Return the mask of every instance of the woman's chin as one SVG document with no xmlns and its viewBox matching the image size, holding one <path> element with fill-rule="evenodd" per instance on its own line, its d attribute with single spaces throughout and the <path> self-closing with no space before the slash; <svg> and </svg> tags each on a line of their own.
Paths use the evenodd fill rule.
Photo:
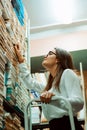
<svg viewBox="0 0 87 130">
<path fill-rule="evenodd" d="M 46 69 L 47 68 L 45 62 L 42 62 L 42 66 Z"/>
</svg>

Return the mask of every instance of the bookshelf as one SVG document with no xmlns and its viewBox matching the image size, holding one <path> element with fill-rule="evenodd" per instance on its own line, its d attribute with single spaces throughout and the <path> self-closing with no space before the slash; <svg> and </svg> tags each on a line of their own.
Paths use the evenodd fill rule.
<svg viewBox="0 0 87 130">
<path fill-rule="evenodd" d="M 29 21 L 28 16 L 26 10 L 23 5 L 22 1 L 20 0 L 20 2 L 12 0 L 0 0 L 0 118 L 1 116 L 0 123 L 0 129 L 4 129 L 3 130 L 7 129 L 11 130 L 16 129 L 24 130 L 24 126 L 23 121 L 24 123 L 23 113 L 25 105 L 29 99 L 29 93 L 25 88 L 25 84 L 21 85 L 21 81 L 18 77 L 19 70 L 18 69 L 18 63 L 14 48 L 14 44 L 18 43 L 21 44 L 22 52 L 23 56 L 24 54 L 28 65 L 30 64 L 29 57 L 30 57 L 29 52 L 29 41 L 30 37 L 29 30 Z M 19 11 L 19 17 L 17 14 L 17 10 L 14 9 L 18 9 L 15 7 L 18 7 Z M 23 101 L 23 96 L 23 94 L 25 98 L 24 99 L 26 101 Z M 15 123 L 15 121 L 17 123 L 17 127 Z M 28 96 L 25 96 L 26 95 Z"/>
</svg>

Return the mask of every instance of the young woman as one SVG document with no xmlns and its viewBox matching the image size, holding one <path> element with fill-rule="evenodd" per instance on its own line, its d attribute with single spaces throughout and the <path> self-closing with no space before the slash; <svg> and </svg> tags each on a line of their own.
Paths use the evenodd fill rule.
<svg viewBox="0 0 87 130">
<path fill-rule="evenodd" d="M 65 50 L 58 48 L 54 48 L 51 52 L 50 50 L 46 56 L 45 56 L 43 61 L 42 64 L 44 68 L 48 71 L 49 71 L 49 76 L 48 81 L 46 85 L 38 82 L 36 79 L 32 78 L 27 68 L 27 66 L 24 62 L 25 60 L 20 51 L 20 47 L 19 45 L 15 45 L 15 50 L 18 57 L 19 65 L 20 75 L 25 82 L 27 86 L 30 90 L 32 88 L 40 93 L 40 100 L 41 98 L 43 112 L 45 116 L 48 120 L 49 122 L 50 130 L 71 130 L 70 122 L 68 114 L 68 111 L 66 103 L 63 99 L 62 101 L 62 97 L 66 99 L 70 102 L 72 107 L 74 118 L 76 130 L 82 130 L 82 128 L 79 124 L 76 117 L 77 113 L 83 108 L 84 101 L 83 103 L 83 98 L 82 94 L 80 81 L 77 75 L 74 71 L 74 67 L 71 55 Z M 56 101 L 54 100 L 55 98 L 56 100 Z"/>
</svg>

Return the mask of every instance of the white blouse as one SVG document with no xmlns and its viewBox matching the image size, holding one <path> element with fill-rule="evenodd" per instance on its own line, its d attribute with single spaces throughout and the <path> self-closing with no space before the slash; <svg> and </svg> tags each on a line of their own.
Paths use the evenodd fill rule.
<svg viewBox="0 0 87 130">
<path fill-rule="evenodd" d="M 59 118 L 65 115 L 68 115 L 68 110 L 66 102 L 63 100 L 61 99 L 64 98 L 71 103 L 72 108 L 74 116 L 75 114 L 76 116 L 77 112 L 78 112 L 82 109 L 84 104 L 83 97 L 82 93 L 80 80 L 78 76 L 70 69 L 65 69 L 63 73 L 61 78 L 59 87 L 60 91 L 54 87 L 54 85 L 55 79 L 50 90 L 48 90 L 52 92 L 56 95 L 52 97 L 52 101 L 48 104 L 42 103 L 42 106 L 43 112 L 48 121 L 49 121 L 55 118 Z M 25 63 L 21 63 L 20 65 L 19 63 L 19 72 L 20 70 L 19 76 L 21 76 L 21 77 L 25 83 L 27 87 L 27 88 L 32 89 L 33 89 L 39 93 L 41 93 L 44 88 L 46 85 L 47 84 L 43 84 L 37 81 L 36 79 L 32 78 L 32 77 L 28 69 L 26 64 Z"/>
</svg>

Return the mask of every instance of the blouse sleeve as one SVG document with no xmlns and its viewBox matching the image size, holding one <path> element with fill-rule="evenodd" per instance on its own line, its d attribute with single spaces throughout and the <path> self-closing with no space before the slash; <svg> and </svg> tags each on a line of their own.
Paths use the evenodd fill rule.
<svg viewBox="0 0 87 130">
<path fill-rule="evenodd" d="M 20 63 L 22 64 L 19 64 L 19 78 L 20 76 L 26 85 L 28 89 L 33 89 L 38 92 L 41 93 L 42 89 L 43 90 L 45 86 L 45 84 L 41 83 L 34 78 L 32 78 L 32 77 L 29 70 L 27 66 L 28 65 L 24 63 Z"/>
<path fill-rule="evenodd" d="M 76 112 L 80 111 L 83 107 L 84 104 L 82 91 L 81 86 L 80 80 L 78 76 L 77 77 L 76 73 L 69 69 L 65 70 L 64 74 L 63 74 L 65 90 L 67 94 L 67 99 L 71 104 L 74 112 Z"/>
</svg>

